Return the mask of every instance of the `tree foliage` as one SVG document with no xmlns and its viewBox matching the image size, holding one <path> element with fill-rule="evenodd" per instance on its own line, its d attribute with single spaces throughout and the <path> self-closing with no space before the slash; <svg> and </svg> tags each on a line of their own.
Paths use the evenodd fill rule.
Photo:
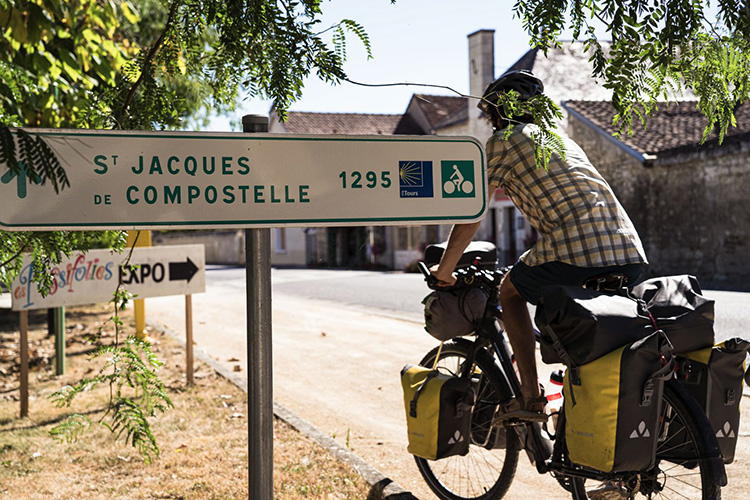
<svg viewBox="0 0 750 500">
<path fill-rule="evenodd" d="M 513 8 L 530 36 L 532 45 L 544 51 L 560 46 L 559 38 L 566 28 L 572 29 L 574 39 L 583 41 L 591 53 L 592 75 L 613 91 L 613 104 L 617 111 L 616 121 L 621 132 L 631 131 L 634 118 L 645 122 L 648 115 L 657 109 L 657 102 L 672 100 L 688 88 L 698 97 L 698 106 L 708 119 L 703 139 L 716 127 L 721 141 L 729 126 L 735 126 L 734 109 L 748 100 L 750 68 L 750 4 L 733 0 L 719 0 L 714 11 L 706 0 L 518 0 Z M 593 20 L 603 23 L 611 43 L 600 43 Z"/>
<path fill-rule="evenodd" d="M 68 178 L 45 141 L 33 133 L 34 127 L 145 129 L 177 129 L 201 123 L 209 112 L 231 112 L 241 96 L 271 98 L 281 117 L 301 94 L 304 80 L 311 73 L 334 84 L 345 76 L 346 34 L 355 35 L 370 52 L 370 43 L 364 30 L 356 21 L 344 20 L 331 27 L 321 27 L 322 0 L 170 0 L 0 0 L 0 175 L 25 175 L 34 183 L 49 184 L 55 192 L 68 186 Z M 19 261 L 15 258 L 23 252 L 32 252 L 38 271 L 59 260 L 72 249 L 85 249 L 101 245 L 103 240 L 121 244 L 125 239 L 106 232 L 0 234 L 0 280 L 7 282 L 18 272 Z M 46 273 L 35 273 L 40 280 Z"/>
</svg>

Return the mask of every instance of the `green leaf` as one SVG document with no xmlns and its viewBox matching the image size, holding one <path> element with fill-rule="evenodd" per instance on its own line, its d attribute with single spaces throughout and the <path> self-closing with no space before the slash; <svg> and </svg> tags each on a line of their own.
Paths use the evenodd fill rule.
<svg viewBox="0 0 750 500">
<path fill-rule="evenodd" d="M 137 24 L 141 19 L 130 2 L 125 1 L 120 4 L 123 16 L 132 24 Z"/>
</svg>

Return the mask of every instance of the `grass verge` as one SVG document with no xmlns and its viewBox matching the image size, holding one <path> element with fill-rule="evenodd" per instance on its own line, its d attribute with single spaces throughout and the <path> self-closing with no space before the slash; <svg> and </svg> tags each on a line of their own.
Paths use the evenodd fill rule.
<svg viewBox="0 0 750 500">
<path fill-rule="evenodd" d="M 83 413 L 96 423 L 108 403 L 109 391 L 104 387 L 87 393 L 75 401 L 72 408 L 56 408 L 48 399 L 50 394 L 66 384 L 72 384 L 99 369 L 86 355 L 94 347 L 84 339 L 103 328 L 100 343 L 114 343 L 114 328 L 108 320 L 112 314 L 111 306 L 97 305 L 67 309 L 66 375 L 56 377 L 52 361 L 54 357 L 54 341 L 46 333 L 46 314 L 35 312 L 30 313 L 30 417 L 19 419 L 18 360 L 18 314 L 0 309 L 0 498 L 49 499 L 93 499 L 112 498 L 145 499 L 222 499 L 247 498 L 248 464 L 247 395 L 201 362 L 196 362 L 196 386 L 186 387 L 184 350 L 171 338 L 155 331 L 149 331 L 157 356 L 165 363 L 159 372 L 175 408 L 151 420 L 162 455 L 148 466 L 133 448 L 121 442 L 115 442 L 107 428 L 94 424 L 73 445 L 61 444 L 49 435 L 49 430 L 71 413 Z M 367 498 L 369 485 L 349 467 L 335 459 L 322 448 L 277 419 L 274 424 L 274 498 L 346 499 Z M 126 310 L 121 316 L 125 333 L 134 331 L 132 313 Z"/>
</svg>

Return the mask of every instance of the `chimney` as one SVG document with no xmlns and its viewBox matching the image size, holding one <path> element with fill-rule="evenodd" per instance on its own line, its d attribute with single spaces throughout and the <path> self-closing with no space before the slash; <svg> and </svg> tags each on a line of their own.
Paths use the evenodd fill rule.
<svg viewBox="0 0 750 500">
<path fill-rule="evenodd" d="M 485 89 L 494 79 L 494 30 L 479 30 L 469 35 L 469 70 L 470 84 L 469 91 L 471 95 L 481 97 Z M 478 102 L 476 99 L 469 99 L 468 106 L 469 106 L 468 113 L 470 123 L 476 123 L 480 114 L 480 110 L 476 107 Z"/>
</svg>

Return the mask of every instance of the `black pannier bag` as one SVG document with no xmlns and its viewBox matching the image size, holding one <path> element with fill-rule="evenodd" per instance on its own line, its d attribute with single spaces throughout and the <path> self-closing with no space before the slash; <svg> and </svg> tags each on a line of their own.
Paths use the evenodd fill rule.
<svg viewBox="0 0 750 500">
<path fill-rule="evenodd" d="M 675 353 L 685 353 L 712 347 L 714 343 L 714 301 L 703 296 L 700 286 L 695 276 L 683 275 L 652 278 L 634 287 L 631 292 L 633 296 L 644 301 L 648 310 L 655 319 L 658 328 L 666 334 L 672 344 Z"/>
<path fill-rule="evenodd" d="M 655 332 L 654 321 L 659 330 L 664 331 L 672 345 L 675 353 L 683 353 L 713 346 L 713 301 L 702 296 L 697 281 L 694 277 L 686 275 L 654 278 L 635 287 L 628 296 L 592 290 L 576 286 L 543 286 L 541 299 L 536 309 L 535 320 L 541 334 L 541 354 L 546 363 L 565 362 L 559 348 L 563 348 L 573 364 L 579 365 L 588 363 L 603 355 Z M 560 343 L 555 349 L 555 339 L 559 339 Z"/>
<path fill-rule="evenodd" d="M 743 392 L 743 374 L 746 380 L 748 374 L 745 370 L 745 361 L 750 345 L 749 341 L 738 338 L 733 338 L 709 348 L 686 353 L 677 357 L 677 378 L 704 410 L 716 437 L 724 460 L 727 464 L 733 461 L 739 432 L 740 416 L 740 402 Z M 679 428 L 670 429 L 668 438 L 671 443 L 680 443 L 681 436 Z"/>
<path fill-rule="evenodd" d="M 493 243 L 484 241 L 471 241 L 467 247 L 457 265 L 456 268 L 465 268 L 477 262 L 477 267 L 481 269 L 487 269 L 494 270 L 497 263 L 497 251 L 496 247 Z M 447 246 L 447 242 L 437 244 L 433 244 L 426 247 L 424 253 L 424 262 L 429 267 L 438 264 Z"/>
<path fill-rule="evenodd" d="M 470 334 L 477 330 L 483 317 L 488 299 L 487 291 L 476 287 L 433 291 L 423 299 L 425 322 L 425 330 L 439 341 L 446 341 L 456 337 Z"/>
<path fill-rule="evenodd" d="M 634 342 L 656 332 L 648 315 L 637 301 L 628 297 L 587 289 L 577 286 L 543 286 L 541 299 L 536 309 L 535 322 L 540 331 L 540 348 L 542 357 L 545 363 L 569 363 L 559 351 L 559 347 L 564 348 L 571 362 L 576 365 L 584 365 L 627 344 Z M 555 339 L 559 339 L 561 345 L 555 348 Z"/>
</svg>

